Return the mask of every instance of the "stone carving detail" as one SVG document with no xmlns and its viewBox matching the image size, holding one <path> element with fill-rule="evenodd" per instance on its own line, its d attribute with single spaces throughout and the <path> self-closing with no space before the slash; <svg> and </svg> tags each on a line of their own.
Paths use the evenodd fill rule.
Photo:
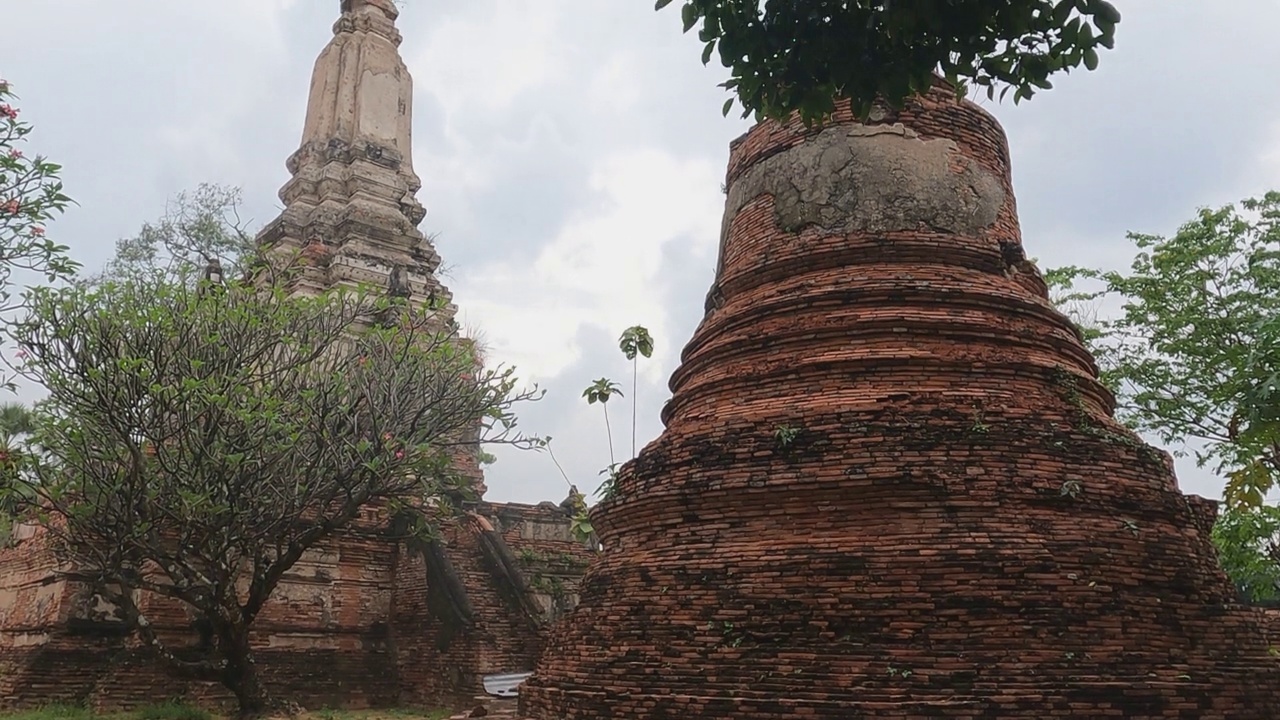
<svg viewBox="0 0 1280 720">
<path fill-rule="evenodd" d="M 866 126 L 841 113 L 821 132 L 772 122 L 758 125 L 732 146 L 720 268 L 707 315 L 684 350 L 663 415 L 666 431 L 620 471 L 617 497 L 599 504 L 591 518 L 605 550 L 583 583 L 580 606 L 557 629 L 520 699 L 525 716 L 539 720 L 946 718 L 1101 718 L 1259 720 L 1280 717 L 1280 672 L 1261 612 L 1239 607 L 1209 539 L 1214 504 L 1179 493 L 1170 459 L 1112 420 L 1112 403 L 1074 329 L 1047 301 L 1038 273 L 1022 251 L 1003 131 L 988 113 L 940 88 Z"/>
</svg>

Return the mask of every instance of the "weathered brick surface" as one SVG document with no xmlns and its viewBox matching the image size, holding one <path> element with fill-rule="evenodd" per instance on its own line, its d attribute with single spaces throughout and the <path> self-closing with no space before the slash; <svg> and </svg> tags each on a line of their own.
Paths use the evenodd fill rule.
<svg viewBox="0 0 1280 720">
<path fill-rule="evenodd" d="M 544 628 L 577 601 L 577 586 L 593 551 L 571 538 L 567 517 L 558 507 L 481 503 L 474 511 L 500 532 L 520 565 L 527 586 L 522 590 L 497 580 L 495 569 L 480 547 L 478 535 L 465 525 L 451 526 L 445 533 L 450 558 L 462 580 L 474 611 L 474 624 L 456 636 L 444 622 L 423 623 L 423 618 L 431 616 L 427 603 L 426 570 L 423 557 L 402 550 L 402 566 L 396 578 L 398 600 L 393 611 L 394 636 L 404 679 L 401 688 L 402 701 L 417 705 L 464 704 L 480 689 L 482 675 L 530 671 L 543 648 Z M 542 611 L 533 616 L 524 611 L 518 594 L 527 593 L 532 604 Z"/>
<path fill-rule="evenodd" d="M 229 697 L 216 686 L 182 678 L 163 669 L 137 641 L 122 631 L 113 608 L 75 584 L 56 578 L 57 567 L 41 536 L 0 552 L 0 678 L 0 705 L 34 705 L 52 701 L 85 702 L 102 707 L 130 707 L 173 696 L 208 698 L 220 704 Z M 344 534 L 305 556 L 285 578 L 257 622 L 257 651 L 267 684 L 284 697 L 304 696 L 313 703 L 361 706 L 396 703 L 395 664 L 387 646 L 389 638 L 387 627 L 391 597 L 391 563 L 396 545 L 370 532 Z M 187 648 L 197 645 L 200 637 L 183 605 L 144 594 L 140 606 L 170 647 Z M 31 570 L 13 573 L 15 559 Z"/>
<path fill-rule="evenodd" d="M 305 556 L 285 578 L 257 622 L 256 656 L 266 684 L 274 694 L 311 708 L 342 707 L 350 708 L 465 703 L 479 692 L 483 674 L 529 670 L 542 648 L 543 630 L 552 616 L 550 598 L 543 602 L 548 612 L 531 617 L 522 611 L 517 588 L 504 586 L 482 555 L 472 526 L 460 522 L 446 527 L 446 551 L 476 612 L 473 622 L 442 643 L 444 621 L 428 609 L 425 560 L 402 542 L 390 540 L 374 527 L 346 533 Z M 232 697 L 219 685 L 185 678 L 160 664 L 135 638 L 122 631 L 113 610 L 80 587 L 57 578 L 57 565 L 42 535 L 25 528 L 16 546 L 0 550 L 0 707 L 34 706 L 55 702 L 85 703 L 103 709 L 130 708 L 177 696 L 210 706 L 229 706 Z M 571 604 L 591 551 L 568 537 L 568 518 L 556 507 L 481 503 L 474 511 L 502 530 L 513 555 L 527 558 L 527 575 L 562 577 L 561 600 Z M 171 648 L 192 648 L 200 642 L 191 617 L 183 606 L 145 595 L 141 606 Z M 523 589 L 537 601 L 538 589 Z"/>
<path fill-rule="evenodd" d="M 1004 132 L 986 112 L 939 89 L 900 112 L 879 111 L 865 127 L 845 115 L 822 131 L 766 122 L 732 145 L 724 243 L 707 315 L 684 351 L 664 416 L 666 431 L 621 472 L 619 498 L 601 505 L 593 517 L 606 551 L 584 580 L 582 603 L 555 632 L 533 678 L 521 689 L 522 712 L 540 720 L 711 718 L 1213 718 L 1237 720 L 1280 718 L 1280 661 L 1270 655 L 1262 613 L 1237 606 L 1209 541 L 1214 504 L 1179 493 L 1170 459 L 1113 422 L 1111 399 L 1071 325 L 1048 304 L 1041 278 L 1022 254 Z"/>
</svg>

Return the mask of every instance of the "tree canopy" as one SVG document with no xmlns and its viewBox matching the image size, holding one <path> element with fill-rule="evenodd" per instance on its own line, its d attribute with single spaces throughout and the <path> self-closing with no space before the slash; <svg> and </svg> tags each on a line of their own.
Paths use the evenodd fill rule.
<svg viewBox="0 0 1280 720">
<path fill-rule="evenodd" d="M 60 177 L 61 167 L 41 156 L 28 154 L 26 145 L 33 130 L 31 124 L 22 120 L 20 109 L 12 105 L 16 98 L 10 83 L 0 78 L 0 314 L 5 315 L 24 306 L 23 296 L 14 289 L 15 272 L 50 282 L 66 279 L 74 275 L 79 265 L 68 256 L 69 247 L 54 242 L 47 233 L 47 223 L 65 211 L 72 201 L 64 192 Z M 12 390 L 11 378 L 5 378 L 0 384 Z"/>
<path fill-rule="evenodd" d="M 1142 234 L 1129 234 L 1139 250 L 1128 272 L 1109 272 L 1073 267 L 1051 271 L 1050 278 L 1060 284 L 1081 283 L 1063 296 L 1074 301 L 1100 302 L 1112 297 L 1122 303 L 1118 317 L 1100 319 L 1090 328 L 1092 349 L 1103 367 L 1103 379 L 1118 393 L 1120 419 L 1171 444 L 1194 443 L 1196 459 L 1227 477 L 1224 499 L 1230 504 L 1259 505 L 1267 492 L 1280 484 L 1280 414 L 1277 410 L 1280 352 L 1280 191 L 1216 209 L 1203 209 L 1171 237 Z M 1101 284 L 1097 289 L 1084 287 L 1090 280 Z"/>
<path fill-rule="evenodd" d="M 136 235 L 118 240 L 115 255 L 93 281 L 150 273 L 159 268 L 169 272 L 171 277 L 196 277 L 199 270 L 215 259 L 228 277 L 240 277 L 260 255 L 254 236 L 240 213 L 241 194 L 238 188 L 205 183 L 193 190 L 179 193 L 170 200 L 163 215 L 157 221 L 145 223 Z"/>
<path fill-rule="evenodd" d="M 1070 267 L 1046 271 L 1053 301 L 1081 327 L 1086 343 L 1098 359 L 1103 381 L 1118 395 L 1118 417 L 1137 430 L 1151 433 L 1180 450 L 1188 445 L 1200 464 L 1209 466 L 1225 477 L 1225 507 L 1212 533 L 1224 568 L 1247 600 L 1262 603 L 1280 602 L 1280 508 L 1264 504 L 1265 496 L 1280 485 L 1280 193 L 1274 192 L 1233 205 L 1202 210 L 1171 237 L 1130 233 L 1138 252 L 1127 273 Z M 1098 310 L 1107 301 L 1119 301 L 1119 314 L 1111 318 Z"/>
<path fill-rule="evenodd" d="M 1274 605 L 1280 603 L 1280 507 L 1264 506 L 1256 508 L 1228 508 L 1220 516 L 1213 530 L 1213 538 L 1223 567 L 1243 598 L 1252 603 Z"/>
<path fill-rule="evenodd" d="M 831 113 L 838 97 L 851 100 L 855 110 L 864 116 L 878 97 L 894 105 L 931 88 L 936 73 L 963 91 L 968 83 L 985 89 L 991 98 L 1012 89 L 1015 102 L 1032 97 L 1037 90 L 1051 88 L 1050 75 L 1078 67 L 1097 68 L 1099 48 L 1112 48 L 1120 13 L 1106 0 L 780 0 L 686 0 L 681 8 L 685 33 L 697 27 L 705 65 L 718 53 L 721 63 L 732 72 L 725 84 L 744 108 L 744 114 L 783 119 L 795 111 L 808 123 Z M 656 0 L 659 11 L 674 0 Z M 724 104 L 725 115 L 732 109 L 732 98 Z"/>
</svg>

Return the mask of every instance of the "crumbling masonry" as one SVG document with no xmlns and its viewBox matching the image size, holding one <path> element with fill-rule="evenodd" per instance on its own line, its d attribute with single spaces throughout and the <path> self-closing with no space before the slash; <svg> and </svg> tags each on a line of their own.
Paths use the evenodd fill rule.
<svg viewBox="0 0 1280 720">
<path fill-rule="evenodd" d="M 621 471 L 618 496 L 592 513 L 606 550 L 584 579 L 581 604 L 555 632 L 533 678 L 522 688 L 521 710 L 537 720 L 619 720 L 827 718 L 1083 718 L 1265 720 L 1280 717 L 1280 670 L 1259 611 L 1240 607 L 1209 542 L 1216 506 L 1179 492 L 1169 458 L 1112 420 L 1113 403 L 1075 329 L 1046 299 L 1046 286 L 1022 251 L 1005 135 L 991 115 L 942 87 L 896 111 L 880 106 L 865 124 L 843 112 L 820 129 L 766 121 L 732 145 L 720 264 L 704 317 L 672 378 L 664 433 Z"/>
<path fill-rule="evenodd" d="M 374 511 L 347 532 L 311 552 L 286 576 L 257 623 L 256 654 L 265 684 L 278 696 L 312 708 L 434 704 L 480 693 L 482 675 L 530 670 L 541 649 L 544 628 L 576 602 L 576 586 L 592 551 L 571 538 L 566 512 L 551 503 L 533 506 L 479 502 L 467 506 L 468 516 L 444 528 L 442 543 L 408 543 L 391 535 L 385 518 Z M 449 294 L 434 275 L 440 258 L 417 228 L 425 213 L 414 195 L 421 185 L 411 166 L 412 81 L 398 51 L 397 11 L 388 0 L 345 0 L 334 38 L 316 63 L 301 148 L 287 162 L 293 177 L 280 192 L 286 210 L 259 235 L 261 244 L 302 258 L 302 270 L 290 279 L 296 292 L 314 293 L 339 284 L 372 283 L 416 303 L 434 303 L 441 323 L 453 320 Z M 177 697 L 218 705 L 230 700 L 222 687 L 177 675 L 163 667 L 121 624 L 114 609 L 85 587 L 59 579 L 57 559 L 37 526 L 24 525 L 0 552 L 0 707 L 82 702 L 100 708 L 126 708 Z M 180 605 L 145 596 L 140 606 L 169 646 L 191 651 L 201 641 L 195 622 Z M 483 479 L 476 456 L 459 457 L 459 467 L 483 494 Z"/>
</svg>

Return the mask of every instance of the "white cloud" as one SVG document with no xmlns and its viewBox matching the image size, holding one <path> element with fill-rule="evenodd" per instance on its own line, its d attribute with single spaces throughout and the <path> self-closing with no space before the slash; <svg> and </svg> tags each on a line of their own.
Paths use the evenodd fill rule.
<svg viewBox="0 0 1280 720">
<path fill-rule="evenodd" d="M 1252 193 L 1260 193 L 1266 190 L 1280 190 L 1280 120 L 1273 122 L 1265 141 L 1261 144 L 1261 150 L 1258 156 L 1255 189 L 1251 190 Z"/>
<path fill-rule="evenodd" d="M 411 63 L 418 87 L 433 93 L 444 106 L 452 123 L 467 123 L 463 113 L 491 113 L 512 111 L 511 103 L 522 93 L 536 88 L 567 71 L 556 49 L 563 47 L 556 33 L 566 4 L 565 0 L 541 0 L 535 3 L 513 3 L 494 0 L 478 0 L 454 5 L 427 19 L 428 35 L 415 41 L 422 49 L 412 55 Z"/>
<path fill-rule="evenodd" d="M 591 479 L 606 462 L 598 409 L 577 400 L 589 372 L 622 378 L 622 361 L 615 349 L 595 347 L 636 322 L 651 327 L 660 355 L 641 367 L 640 441 L 657 434 L 661 385 L 699 312 L 702 287 L 676 301 L 659 263 L 675 256 L 709 270 L 714 262 L 726 144 L 745 124 L 721 119 L 723 68 L 699 66 L 697 37 L 680 34 L 677 9 L 654 13 L 652 3 L 590 0 L 424 0 L 407 4 L 400 20 L 406 58 L 416 81 L 416 168 L 423 178 L 422 200 L 431 212 L 423 230 L 444 232 L 440 246 L 465 321 L 481 326 L 496 358 L 520 364 L 522 377 L 539 379 L 557 400 L 529 413 L 537 432 L 553 434 L 572 476 Z M 23 111 L 37 124 L 32 147 L 63 164 L 69 193 L 80 203 L 49 231 L 91 265 L 105 260 L 114 240 L 162 211 L 166 197 L 204 180 L 243 185 L 251 217 L 269 220 L 286 158 L 297 146 L 311 65 L 329 36 L 339 3 L 327 0 L 10 0 L 6 5 L 5 70 L 23 95 Z M 1267 41 L 1280 11 L 1276 3 L 1180 3 L 1128 0 L 1116 47 L 1096 73 L 1074 73 L 1027 105 L 987 104 L 1008 128 L 1027 251 L 1049 263 L 1125 266 L 1130 253 L 1124 231 L 1171 232 L 1196 209 L 1280 186 L 1280 88 L 1268 74 L 1280 59 L 1280 45 Z M 563 484 L 546 458 L 522 455 L 505 457 L 490 477 L 493 499 L 562 497 Z M 1182 483 L 1189 490 L 1215 496 L 1222 481 L 1190 470 Z M 694 253 L 674 254 L 678 243 L 694 243 Z"/>
<path fill-rule="evenodd" d="M 718 168 L 703 160 L 680 160 L 656 148 L 629 151 L 605 159 L 590 176 L 598 201 L 592 208 L 578 210 L 528 266 L 498 258 L 462 273 L 454 293 L 467 321 L 479 325 L 490 340 L 493 357 L 518 365 L 530 379 L 555 377 L 581 355 L 576 342 L 583 325 L 592 325 L 614 335 L 637 323 L 646 325 L 655 335 L 664 336 L 670 319 L 655 290 L 664 246 L 674 242 L 694 243 L 700 258 L 709 258 L 715 251 L 719 220 Z"/>
</svg>

